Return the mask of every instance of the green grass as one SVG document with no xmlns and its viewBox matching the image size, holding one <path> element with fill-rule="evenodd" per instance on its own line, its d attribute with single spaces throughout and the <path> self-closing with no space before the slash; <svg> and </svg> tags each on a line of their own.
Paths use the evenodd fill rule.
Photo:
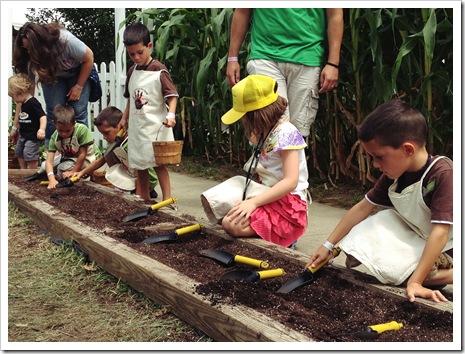
<svg viewBox="0 0 465 354">
<path fill-rule="evenodd" d="M 8 205 L 8 223 L 9 227 L 8 240 L 8 342 L 157 342 L 210 341 L 209 338 L 171 314 L 168 307 L 155 303 L 112 276 L 93 263 L 86 263 L 85 258 L 66 245 L 56 245 L 50 241 L 50 235 L 42 233 L 12 202 Z"/>
</svg>

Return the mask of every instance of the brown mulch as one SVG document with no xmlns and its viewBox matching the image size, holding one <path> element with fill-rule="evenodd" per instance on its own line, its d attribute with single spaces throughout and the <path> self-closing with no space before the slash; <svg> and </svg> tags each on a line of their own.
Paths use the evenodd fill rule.
<svg viewBox="0 0 465 354">
<path fill-rule="evenodd" d="M 376 341 L 389 342 L 449 342 L 453 340 L 453 322 L 451 313 L 435 311 L 418 303 L 414 303 L 357 285 L 343 278 L 342 271 L 329 267 L 319 271 L 314 282 L 287 294 L 276 293 L 282 284 L 302 273 L 302 266 L 298 263 L 244 243 L 233 241 L 209 234 L 204 230 L 180 236 L 173 242 L 147 245 L 140 242 L 152 235 L 171 233 L 174 229 L 165 230 L 157 229 L 157 225 L 166 225 L 170 223 L 178 228 L 197 223 L 191 216 L 181 214 L 180 219 L 155 213 L 135 222 L 126 223 L 121 220 L 126 216 L 149 207 L 149 204 L 133 203 L 98 191 L 84 184 L 74 187 L 50 190 L 42 186 L 38 187 L 36 182 L 23 182 L 20 177 L 10 176 L 9 181 L 42 200 L 97 230 L 104 230 L 105 235 L 116 239 L 120 242 L 177 270 L 199 283 L 196 291 L 210 301 L 212 307 L 224 304 L 240 304 L 252 308 L 317 341 L 343 341 L 347 342 L 364 341 L 353 336 L 354 332 L 363 330 L 369 325 L 394 321 L 401 322 L 404 327 L 397 331 L 383 332 Z M 285 276 L 254 282 L 218 281 L 222 274 L 230 269 L 200 255 L 199 251 L 204 249 L 221 249 L 231 253 L 265 260 L 274 268 L 285 268 Z M 252 269 L 245 266 L 235 266 L 242 269 Z"/>
</svg>

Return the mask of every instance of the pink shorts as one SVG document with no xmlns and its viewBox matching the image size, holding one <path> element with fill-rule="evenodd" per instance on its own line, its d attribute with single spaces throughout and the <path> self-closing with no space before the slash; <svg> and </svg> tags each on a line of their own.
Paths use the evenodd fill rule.
<svg viewBox="0 0 465 354">
<path fill-rule="evenodd" d="M 250 227 L 262 238 L 268 241 L 285 247 L 289 246 L 301 236 L 307 230 L 307 203 L 301 199 L 298 195 L 293 194 L 289 194 L 278 200 L 260 207 L 253 212 L 250 217 Z"/>
</svg>

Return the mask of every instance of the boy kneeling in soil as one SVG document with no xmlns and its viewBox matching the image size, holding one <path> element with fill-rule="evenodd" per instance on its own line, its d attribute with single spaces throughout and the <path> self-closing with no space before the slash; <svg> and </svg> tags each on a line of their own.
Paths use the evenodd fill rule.
<svg viewBox="0 0 465 354">
<path fill-rule="evenodd" d="M 49 182 L 48 189 L 55 188 L 61 179 L 68 178 L 72 176 L 86 166 L 96 160 L 101 154 L 98 148 L 94 146 L 94 141 L 91 132 L 87 126 L 76 122 L 74 109 L 68 105 L 59 104 L 54 107 L 53 114 L 53 118 L 56 130 L 50 138 L 47 156 L 45 163 L 45 168 Z M 57 165 L 55 157 L 57 153 L 62 154 Z"/>
<path fill-rule="evenodd" d="M 124 191 L 130 192 L 134 192 L 136 187 L 136 174 L 134 170 L 128 167 L 127 139 L 128 139 L 126 130 L 117 143 L 118 128 L 123 112 L 116 107 L 110 106 L 102 110 L 98 116 L 94 120 L 94 124 L 102 135 L 105 140 L 110 144 L 116 142 L 114 146 L 102 156 L 82 170 L 72 175 L 80 178 L 91 173 L 107 164 L 105 171 L 105 178 L 117 188 Z M 153 168 L 149 168 L 150 182 L 150 194 L 151 198 L 157 198 L 157 194 L 154 189 L 158 183 L 157 176 Z"/>
<path fill-rule="evenodd" d="M 381 105 L 367 117 L 359 129 L 359 139 L 362 146 L 373 159 L 373 166 L 384 172 L 372 189 L 367 193 L 364 199 L 350 209 L 332 232 L 325 243 L 311 256 L 307 266 L 315 267 L 329 255 L 335 245 L 342 240 L 339 246 L 347 255 L 346 265 L 350 268 L 363 263 L 381 283 L 397 285 L 406 284 L 406 296 L 412 303 L 416 296 L 438 302 L 447 300 L 438 288 L 453 283 L 453 193 L 453 169 L 451 160 L 443 156 L 430 156 L 426 149 L 427 123 L 423 115 L 412 107 L 400 100 L 394 100 Z M 370 216 L 377 206 L 388 208 Z"/>
</svg>

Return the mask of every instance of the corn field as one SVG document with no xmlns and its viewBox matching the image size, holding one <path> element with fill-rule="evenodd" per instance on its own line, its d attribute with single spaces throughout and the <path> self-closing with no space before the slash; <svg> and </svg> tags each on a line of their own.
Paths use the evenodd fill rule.
<svg viewBox="0 0 465 354">
<path fill-rule="evenodd" d="M 376 178 L 373 174 L 370 158 L 358 143 L 356 126 L 362 123 L 366 116 L 379 105 L 396 97 L 402 99 L 417 108 L 427 119 L 429 130 L 427 148 L 430 153 L 447 155 L 452 158 L 452 133 L 453 127 L 452 96 L 452 47 L 452 9 L 344 9 L 344 33 L 342 46 L 338 90 L 321 96 L 318 115 L 310 136 L 311 155 L 308 163 L 310 176 L 330 180 L 334 185 L 341 179 L 357 181 L 363 185 L 374 182 Z M 222 125 L 220 118 L 232 106 L 231 91 L 225 75 L 233 9 L 148 9 L 130 14 L 125 22 L 141 21 L 149 26 L 155 42 L 153 56 L 168 66 L 180 96 L 178 111 L 182 124 L 177 125 L 176 136 L 185 141 L 184 154 L 205 157 L 206 163 L 219 159 L 226 160 L 231 164 L 243 164 L 249 156 L 248 144 L 240 124 L 235 124 L 229 127 Z M 242 77 L 246 76 L 245 66 L 250 42 L 247 34 L 239 58 L 243 70 Z"/>
</svg>

